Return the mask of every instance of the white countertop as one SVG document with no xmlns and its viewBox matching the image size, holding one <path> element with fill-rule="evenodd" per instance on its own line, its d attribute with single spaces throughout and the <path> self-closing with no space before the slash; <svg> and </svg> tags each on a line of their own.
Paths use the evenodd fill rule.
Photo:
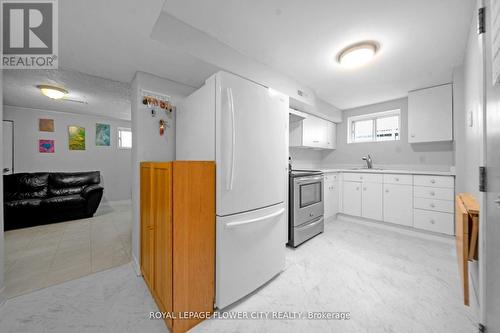
<svg viewBox="0 0 500 333">
<path fill-rule="evenodd" d="M 455 176 L 455 173 L 450 171 L 443 171 L 421 170 L 407 170 L 385 169 L 370 169 L 364 168 L 356 169 L 343 168 L 339 169 L 317 169 L 325 173 L 343 172 L 346 173 L 370 173 L 393 174 L 408 174 L 425 175 L 448 176 Z"/>
</svg>

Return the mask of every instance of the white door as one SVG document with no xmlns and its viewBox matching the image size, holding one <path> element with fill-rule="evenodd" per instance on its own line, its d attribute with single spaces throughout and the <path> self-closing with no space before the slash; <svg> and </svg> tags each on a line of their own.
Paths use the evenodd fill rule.
<svg viewBox="0 0 500 333">
<path fill-rule="evenodd" d="M 285 247 L 283 243 L 284 203 L 275 206 L 241 214 L 224 217 L 217 217 L 216 244 L 217 259 L 216 264 L 216 307 L 222 309 L 247 295 L 261 286 L 283 270 L 285 261 Z"/>
<path fill-rule="evenodd" d="M 483 230 L 479 235 L 480 239 L 479 261 L 482 266 L 481 273 L 485 275 L 482 280 L 482 295 L 484 299 L 481 305 L 482 321 L 488 332 L 500 332 L 500 326 L 500 250 L 500 156 L 499 152 L 500 142 L 500 84 L 493 85 L 492 74 L 492 54 L 497 58 L 499 48 L 492 48 L 492 39 L 498 37 L 500 28 L 498 17 L 500 10 L 498 2 L 492 9 L 492 1 L 486 1 L 487 20 L 485 38 L 485 50 L 484 57 L 486 65 L 485 77 L 486 81 L 486 141 L 486 150 L 485 154 L 487 179 L 486 184 L 486 193 L 484 205 L 481 205 L 481 218 L 480 225 Z M 492 15 L 494 15 L 496 24 L 491 26 Z"/>
<path fill-rule="evenodd" d="M 408 142 L 413 143 L 443 141 L 449 141 L 453 140 L 452 117 L 452 84 L 448 84 L 411 92 L 408 95 Z"/>
<path fill-rule="evenodd" d="M 343 213 L 349 215 L 357 216 L 361 216 L 361 182 L 343 182 Z"/>
<path fill-rule="evenodd" d="M 220 72 L 216 77 L 217 83 L 216 142 L 217 180 L 217 215 L 224 216 L 253 210 L 277 204 L 283 202 L 285 197 L 283 181 L 285 177 L 287 164 L 286 157 L 286 124 L 288 116 L 288 100 L 283 96 L 277 94 L 262 86 L 228 73 Z"/>
<path fill-rule="evenodd" d="M 383 208 L 383 220 L 386 222 L 394 223 L 402 225 L 411 226 L 413 225 L 413 186 L 409 185 L 384 184 Z"/>
<path fill-rule="evenodd" d="M 325 125 L 326 129 L 325 128 L 326 136 L 326 148 L 335 149 L 336 149 L 336 124 L 328 121 L 325 121 Z"/>
<path fill-rule="evenodd" d="M 362 200 L 362 217 L 366 218 L 378 220 L 383 220 L 383 185 L 380 183 L 363 183 Z"/>
<path fill-rule="evenodd" d="M 11 174 L 14 172 L 13 161 L 13 129 L 14 131 L 13 125 L 13 121 L 5 121 L 4 119 L 3 124 L 3 174 Z"/>
<path fill-rule="evenodd" d="M 326 129 L 323 119 L 310 115 L 308 115 L 303 121 L 303 146 L 310 147 L 324 147 L 326 142 Z"/>
</svg>

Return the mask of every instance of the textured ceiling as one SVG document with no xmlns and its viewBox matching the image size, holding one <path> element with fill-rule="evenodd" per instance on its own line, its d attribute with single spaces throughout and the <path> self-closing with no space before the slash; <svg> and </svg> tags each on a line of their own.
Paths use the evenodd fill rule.
<svg viewBox="0 0 500 333">
<path fill-rule="evenodd" d="M 3 89 L 4 104 L 8 105 L 40 109 L 44 109 L 82 114 L 88 114 L 128 120 L 131 120 L 130 87 L 129 83 L 123 83 L 68 70 L 4 70 Z M 42 95 L 36 84 L 50 84 L 64 87 L 69 93 L 65 98 L 85 103 L 71 101 L 50 99 Z"/>
</svg>

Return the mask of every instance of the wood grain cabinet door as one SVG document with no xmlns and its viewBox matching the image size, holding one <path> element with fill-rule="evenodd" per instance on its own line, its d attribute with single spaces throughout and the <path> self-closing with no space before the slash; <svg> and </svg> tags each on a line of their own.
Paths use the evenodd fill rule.
<svg viewBox="0 0 500 333">
<path fill-rule="evenodd" d="M 173 267 L 172 258 L 172 163 L 157 163 L 154 170 L 152 194 L 154 199 L 153 204 L 153 210 L 155 217 L 155 228 L 154 265 L 155 269 L 154 274 L 154 289 L 157 297 L 157 301 L 161 302 L 160 308 L 166 311 L 172 311 L 172 271 Z"/>
<path fill-rule="evenodd" d="M 144 278 L 150 289 L 153 289 L 153 278 L 154 268 L 153 264 L 154 248 L 154 222 L 151 187 L 152 187 L 152 179 L 153 173 L 151 164 L 142 162 L 140 170 L 140 183 L 141 198 L 140 202 L 141 238 L 141 270 Z"/>
</svg>

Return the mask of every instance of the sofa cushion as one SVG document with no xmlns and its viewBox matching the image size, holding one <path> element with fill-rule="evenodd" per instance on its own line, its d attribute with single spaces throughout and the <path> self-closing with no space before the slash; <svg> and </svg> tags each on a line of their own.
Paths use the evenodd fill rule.
<svg viewBox="0 0 500 333">
<path fill-rule="evenodd" d="M 26 199 L 43 198 L 48 196 L 48 181 L 49 173 L 19 173 L 10 175 L 4 176 L 4 198 L 6 201 Z"/>
<path fill-rule="evenodd" d="M 92 172 L 61 173 L 54 173 L 50 174 L 49 179 L 49 192 L 51 196 L 59 196 L 80 194 L 86 186 L 100 183 L 100 171 L 94 171 Z"/>
<path fill-rule="evenodd" d="M 6 209 L 24 209 L 22 210 L 29 209 L 36 209 L 40 207 L 42 199 L 24 199 L 20 200 L 15 200 L 7 202 L 5 202 L 5 205 Z"/>
<path fill-rule="evenodd" d="M 65 210 L 81 208 L 86 205 L 86 200 L 82 196 L 78 195 L 66 195 L 64 196 L 58 196 L 49 198 L 42 200 L 41 204 L 44 208 L 49 210 L 53 209 L 53 213 L 56 214 L 58 210 Z"/>
</svg>

